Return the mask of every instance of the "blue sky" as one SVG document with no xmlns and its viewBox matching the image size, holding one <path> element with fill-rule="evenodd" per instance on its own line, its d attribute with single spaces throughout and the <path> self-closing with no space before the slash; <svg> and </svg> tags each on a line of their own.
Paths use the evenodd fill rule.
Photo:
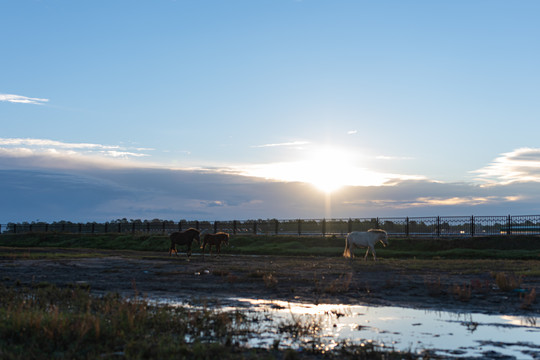
<svg viewBox="0 0 540 360">
<path fill-rule="evenodd" d="M 3 200 L 0 222 L 45 220 L 100 221 L 116 219 L 239 219 L 403 216 L 540 214 L 540 120 L 540 30 L 538 1 L 332 1 L 312 0 L 102 1 L 0 1 L 1 58 L 0 63 L 0 196 Z"/>
</svg>

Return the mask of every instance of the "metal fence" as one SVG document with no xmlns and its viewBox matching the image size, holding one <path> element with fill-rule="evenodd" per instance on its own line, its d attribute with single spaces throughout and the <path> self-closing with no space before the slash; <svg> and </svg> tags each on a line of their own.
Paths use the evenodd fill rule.
<svg viewBox="0 0 540 360">
<path fill-rule="evenodd" d="M 192 221 L 182 220 L 177 222 L 156 220 L 148 221 L 134 221 L 120 220 L 104 223 L 74 223 L 65 221 L 52 223 L 35 222 L 31 223 L 18 223 L 0 224 L 0 233 L 6 234 L 42 232 L 93 234 L 108 233 L 129 233 L 166 234 L 187 229 L 191 227 L 209 232 L 223 231 L 232 234 L 271 235 L 301 235 L 342 236 L 353 231 L 366 231 L 372 228 L 380 228 L 386 230 L 391 237 L 444 237 L 502 235 L 540 235 L 540 215 L 526 215 L 514 216 L 507 216 L 460 216 L 357 218 L 341 219 L 307 219 L 283 220 L 273 219 L 218 221 Z"/>
</svg>

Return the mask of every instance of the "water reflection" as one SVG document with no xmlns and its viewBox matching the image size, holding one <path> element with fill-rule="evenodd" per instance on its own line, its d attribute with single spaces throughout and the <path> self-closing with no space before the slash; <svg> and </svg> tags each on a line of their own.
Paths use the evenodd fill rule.
<svg viewBox="0 0 540 360">
<path fill-rule="evenodd" d="M 494 357 L 503 355 L 524 359 L 534 359 L 540 357 L 540 327 L 536 322 L 536 318 L 525 318 L 513 316 L 499 316 L 480 314 L 461 314 L 449 312 L 438 312 L 395 307 L 378 307 L 335 305 L 318 305 L 249 299 L 236 299 L 242 308 L 246 309 L 252 317 L 256 318 L 261 330 L 259 338 L 249 339 L 248 344 L 255 347 L 264 347 L 275 346 L 278 340 L 280 346 L 300 347 L 310 343 L 329 350 L 342 343 L 357 344 L 368 344 L 383 348 L 388 347 L 404 351 L 412 350 L 418 352 L 427 349 L 433 349 L 437 355 L 462 357 Z"/>
<path fill-rule="evenodd" d="M 507 357 L 521 359 L 540 359 L 540 325 L 535 317 L 524 317 L 505 315 L 490 315 L 474 313 L 458 313 L 383 306 L 319 305 L 279 301 L 272 301 L 244 298 L 228 299 L 228 306 L 221 307 L 221 311 L 242 311 L 250 322 L 257 336 L 237 339 L 247 346 L 268 348 L 275 347 L 299 349 L 312 347 L 321 351 L 328 351 L 345 344 L 383 349 L 388 348 L 401 351 L 411 351 L 419 353 L 428 350 L 432 354 L 447 358 L 468 358 L 499 359 Z M 175 305 L 174 301 L 162 299 L 166 304 Z M 175 304 L 186 306 L 185 302 Z"/>
</svg>

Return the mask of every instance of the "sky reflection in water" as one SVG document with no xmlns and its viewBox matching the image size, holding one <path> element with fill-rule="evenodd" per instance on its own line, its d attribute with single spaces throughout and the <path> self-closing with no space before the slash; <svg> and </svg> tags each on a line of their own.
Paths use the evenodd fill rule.
<svg viewBox="0 0 540 360">
<path fill-rule="evenodd" d="M 495 354 L 511 356 L 521 359 L 532 359 L 540 357 L 540 325 L 535 317 L 529 318 L 505 315 L 465 314 L 432 311 L 395 307 L 377 307 L 338 305 L 317 305 L 248 299 L 235 299 L 246 306 L 247 311 L 259 320 L 261 336 L 249 340 L 249 346 L 271 346 L 278 338 L 281 346 L 299 347 L 315 339 L 327 349 L 331 349 L 343 340 L 359 344 L 369 342 L 404 351 L 410 350 L 419 352 L 425 349 L 436 349 L 438 354 L 447 356 L 488 357 Z M 299 338 L 290 337 L 276 330 L 280 325 L 293 323 L 314 324 L 321 326 L 320 332 Z"/>
</svg>

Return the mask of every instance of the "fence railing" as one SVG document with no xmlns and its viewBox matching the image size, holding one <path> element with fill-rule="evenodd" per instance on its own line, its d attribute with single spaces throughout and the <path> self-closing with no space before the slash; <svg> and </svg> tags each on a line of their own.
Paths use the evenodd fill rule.
<svg viewBox="0 0 540 360">
<path fill-rule="evenodd" d="M 209 232 L 223 231 L 232 234 L 276 235 L 319 235 L 326 236 L 335 235 L 342 236 L 353 231 L 366 231 L 372 228 L 380 228 L 386 230 L 391 237 L 420 237 L 471 236 L 502 235 L 540 235 L 540 215 L 524 215 L 516 216 L 508 215 L 506 216 L 460 216 L 356 218 L 342 219 L 312 219 L 280 220 L 274 219 L 260 220 L 204 221 L 142 221 L 138 220 L 132 221 L 121 220 L 104 223 L 79 223 L 65 222 L 45 223 L 41 222 L 0 224 L 0 233 L 6 234 L 44 232 L 92 234 L 107 233 L 161 233 L 166 234 L 187 229 L 191 227 Z"/>
</svg>

